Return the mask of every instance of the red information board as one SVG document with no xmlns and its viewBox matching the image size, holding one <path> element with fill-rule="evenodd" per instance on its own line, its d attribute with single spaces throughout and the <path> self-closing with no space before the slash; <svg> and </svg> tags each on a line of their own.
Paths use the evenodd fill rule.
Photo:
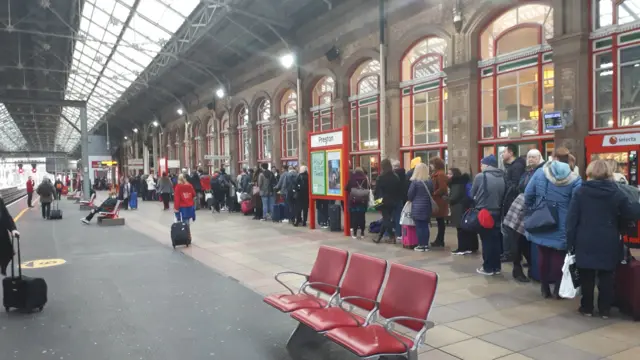
<svg viewBox="0 0 640 360">
<path fill-rule="evenodd" d="M 350 219 L 348 209 L 348 195 L 344 190 L 349 177 L 349 128 L 346 126 L 339 129 L 308 133 L 308 161 L 310 212 L 310 228 L 315 230 L 316 222 L 316 210 L 315 201 L 320 200 L 339 200 L 344 202 L 343 214 L 344 218 L 344 234 L 348 236 L 350 232 Z"/>
</svg>

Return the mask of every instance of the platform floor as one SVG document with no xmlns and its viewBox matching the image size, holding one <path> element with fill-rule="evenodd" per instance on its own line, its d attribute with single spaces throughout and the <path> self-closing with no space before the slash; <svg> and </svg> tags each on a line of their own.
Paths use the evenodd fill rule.
<svg viewBox="0 0 640 360">
<path fill-rule="evenodd" d="M 290 359 L 283 346 L 296 323 L 262 302 L 263 295 L 282 291 L 271 277 L 275 272 L 289 270 L 308 273 L 320 245 L 326 244 L 438 272 L 440 280 L 435 306 L 429 318 L 436 326 L 427 333 L 426 343 L 421 349 L 420 359 L 504 359 L 623 360 L 640 358 L 640 325 L 616 313 L 612 319 L 586 318 L 576 314 L 577 300 L 542 300 L 535 284 L 518 284 L 511 279 L 509 265 L 505 266 L 502 276 L 487 278 L 474 273 L 480 262 L 479 256 L 452 257 L 447 250 L 416 253 L 396 245 L 371 243 L 370 238 L 358 241 L 324 230 L 309 230 L 288 225 L 254 221 L 239 214 L 215 214 L 202 210 L 192 228 L 194 243 L 192 247 L 174 251 L 170 246 L 169 229 L 173 215 L 155 202 L 141 202 L 138 210 L 122 212 L 128 224 L 118 229 L 81 225 L 79 207 L 63 200 L 64 220 L 52 222 L 41 220 L 38 207 L 27 211 L 17 222 L 24 240 L 23 263 L 33 259 L 62 258 L 68 262 L 56 267 L 26 270 L 27 274 L 45 277 L 50 287 L 50 302 L 41 314 L 0 313 L 0 359 L 261 359 Z M 332 349 L 329 359 L 352 359 L 343 352 Z M 455 243 L 454 231 L 449 231 L 446 241 L 449 246 Z M 287 279 L 292 286 L 300 285 L 295 279 Z"/>
</svg>

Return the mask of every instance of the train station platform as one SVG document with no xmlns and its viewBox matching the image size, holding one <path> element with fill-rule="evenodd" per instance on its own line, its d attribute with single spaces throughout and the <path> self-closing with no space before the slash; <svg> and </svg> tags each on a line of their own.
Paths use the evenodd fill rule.
<svg viewBox="0 0 640 360">
<path fill-rule="evenodd" d="M 284 346 L 297 322 L 262 302 L 263 296 L 284 290 L 272 279 L 274 273 L 287 270 L 309 273 L 320 245 L 329 245 L 436 272 L 440 275 L 437 296 L 429 318 L 435 325 L 428 333 L 418 359 L 506 359 L 623 360 L 640 358 L 640 324 L 616 312 L 607 320 L 580 316 L 577 312 L 578 300 L 542 300 L 537 284 L 518 284 L 511 278 L 509 265 L 505 265 L 502 276 L 484 277 L 474 272 L 481 260 L 478 256 L 453 257 L 447 250 L 417 253 L 392 244 L 373 244 L 370 239 L 356 240 L 323 230 L 310 230 L 283 224 L 255 221 L 240 214 L 213 214 L 207 210 L 197 211 L 197 221 L 192 225 L 193 245 L 188 248 L 171 249 L 169 234 L 173 213 L 161 210 L 161 203 L 140 201 L 138 210 L 120 211 L 127 225 L 118 227 L 100 227 L 94 222 L 85 226 L 79 219 L 87 214 L 70 201 L 61 201 L 64 218 L 55 222 L 42 220 L 39 207 L 26 210 L 23 199 L 9 207 L 22 235 L 22 262 L 26 265 L 25 274 L 44 277 L 49 284 L 49 302 L 42 313 L 25 314 L 13 311 L 0 313 L 0 359 L 58 359 L 62 360 L 143 359 L 193 359 L 294 360 Z M 306 354 L 305 359 L 356 359 L 342 350 L 333 348 L 325 354 Z M 447 245 L 455 244 L 454 229 L 449 229 L 446 240 Z M 286 278 L 286 284 L 298 286 L 299 282 Z M 65 261 L 37 261 L 60 258 Z M 99 202 L 106 194 L 98 193 Z"/>
</svg>

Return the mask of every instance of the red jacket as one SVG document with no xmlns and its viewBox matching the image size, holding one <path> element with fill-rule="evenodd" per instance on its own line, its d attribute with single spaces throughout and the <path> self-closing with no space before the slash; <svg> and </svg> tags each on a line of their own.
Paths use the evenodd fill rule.
<svg viewBox="0 0 640 360">
<path fill-rule="evenodd" d="M 28 193 L 32 193 L 34 190 L 34 184 L 35 184 L 34 180 L 27 180 L 26 187 L 26 189 Z"/>
<path fill-rule="evenodd" d="M 201 175 L 200 177 L 200 181 L 201 187 L 203 191 L 209 191 L 211 190 L 210 183 L 210 176 L 208 175 Z"/>
<path fill-rule="evenodd" d="M 174 207 L 176 211 L 183 207 L 194 207 L 194 199 L 196 195 L 195 191 L 192 185 L 188 183 L 183 184 L 176 184 L 174 191 Z"/>
</svg>

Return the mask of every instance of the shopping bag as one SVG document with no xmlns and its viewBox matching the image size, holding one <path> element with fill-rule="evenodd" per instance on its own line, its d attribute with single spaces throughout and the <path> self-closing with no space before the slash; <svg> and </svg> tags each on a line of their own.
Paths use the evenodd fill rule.
<svg viewBox="0 0 640 360">
<path fill-rule="evenodd" d="M 368 204 L 368 208 L 374 208 L 375 206 L 375 199 L 373 193 L 373 191 L 369 191 L 369 197 Z"/>
<path fill-rule="evenodd" d="M 205 195 L 205 201 L 209 202 L 207 201 L 213 197 L 213 196 L 211 192 L 206 192 Z"/>
<path fill-rule="evenodd" d="M 580 291 L 580 287 L 575 287 L 574 284 L 571 273 L 571 265 L 575 264 L 575 255 L 567 254 L 565 258 L 564 264 L 562 268 L 562 279 L 560 285 L 559 293 L 560 297 L 570 299 L 574 298 L 579 295 Z"/>
<path fill-rule="evenodd" d="M 410 201 L 407 201 L 404 206 L 401 212 L 399 224 L 405 226 L 415 226 L 415 222 L 411 216 L 411 205 L 412 205 Z"/>
</svg>

